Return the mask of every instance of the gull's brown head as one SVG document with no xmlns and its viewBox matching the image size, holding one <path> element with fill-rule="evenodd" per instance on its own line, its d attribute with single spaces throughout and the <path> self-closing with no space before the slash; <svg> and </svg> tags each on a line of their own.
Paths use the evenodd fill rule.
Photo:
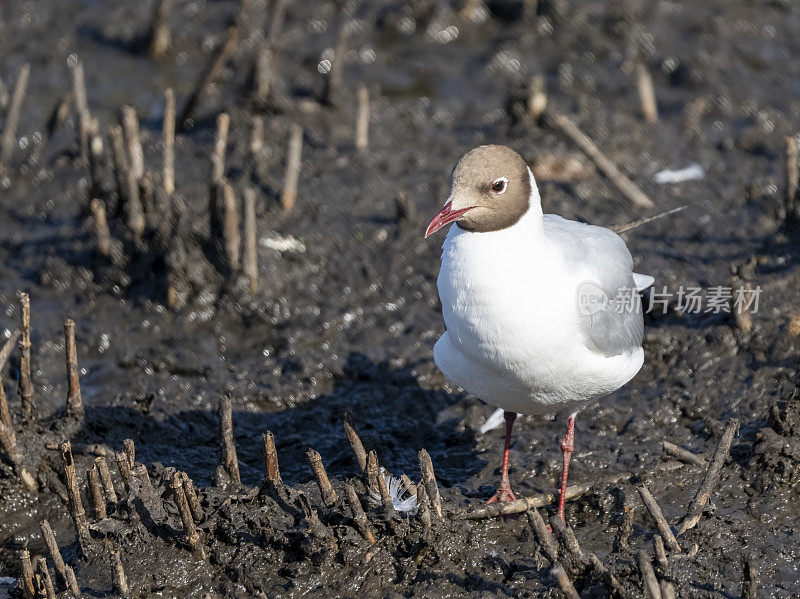
<svg viewBox="0 0 800 599">
<path fill-rule="evenodd" d="M 449 196 L 442 210 L 433 218 L 426 231 L 426 237 L 452 222 L 457 222 L 460 228 L 472 232 L 485 232 L 498 231 L 516 224 L 528 210 L 531 192 L 531 184 L 527 165 L 519 154 L 506 146 L 496 145 L 478 146 L 461 157 L 451 172 Z"/>
</svg>

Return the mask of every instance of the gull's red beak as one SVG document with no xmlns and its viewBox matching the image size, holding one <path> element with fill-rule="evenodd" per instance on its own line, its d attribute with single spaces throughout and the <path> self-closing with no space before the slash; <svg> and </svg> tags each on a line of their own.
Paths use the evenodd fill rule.
<svg viewBox="0 0 800 599">
<path fill-rule="evenodd" d="M 427 228 L 425 234 L 425 239 L 446 225 L 455 221 L 468 211 L 472 209 L 472 207 L 465 208 L 452 211 L 452 204 L 449 200 L 444 206 L 433 218 Z"/>
</svg>

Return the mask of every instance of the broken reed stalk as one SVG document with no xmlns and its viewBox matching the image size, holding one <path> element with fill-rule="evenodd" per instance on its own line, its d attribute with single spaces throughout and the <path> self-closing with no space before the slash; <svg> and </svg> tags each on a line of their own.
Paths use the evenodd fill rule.
<svg viewBox="0 0 800 599">
<path fill-rule="evenodd" d="M 21 334 L 21 330 L 16 329 L 5 342 L 2 348 L 0 348 L 0 372 L 4 368 L 7 361 L 13 351 L 15 345 Z"/>
<path fill-rule="evenodd" d="M 556 579 L 562 592 L 567 599 L 580 599 L 580 597 L 562 565 L 557 563 L 551 568 L 551 573 Z"/>
<path fill-rule="evenodd" d="M 256 295 L 258 288 L 257 224 L 256 217 L 256 194 L 255 190 L 251 188 L 246 188 L 244 194 L 244 245 L 243 268 L 249 284 L 249 291 L 251 295 Z"/>
<path fill-rule="evenodd" d="M 114 504 L 118 503 L 118 498 L 107 462 L 105 457 L 101 456 L 97 456 L 95 459 L 95 464 L 98 470 L 103 489 L 104 494 L 108 502 Z"/>
<path fill-rule="evenodd" d="M 277 0 L 273 3 L 273 7 L 270 26 L 268 31 L 267 40 L 271 45 L 275 46 L 282 31 L 285 19 L 285 13 L 289 0 Z"/>
<path fill-rule="evenodd" d="M 11 417 L 4 385 L 4 379 L 1 371 L 0 373 L 0 423 L 13 430 L 13 423 Z"/>
<path fill-rule="evenodd" d="M 129 492 L 131 487 L 132 476 L 130 464 L 127 456 L 124 452 L 116 451 L 114 455 L 117 463 L 121 478 L 122 478 L 126 491 Z"/>
<path fill-rule="evenodd" d="M 653 537 L 656 562 L 658 567 L 660 580 L 660 587 L 663 599 L 676 599 L 674 584 L 668 579 L 670 575 L 669 561 L 665 550 L 663 538 L 658 533 Z"/>
<path fill-rule="evenodd" d="M 293 207 L 296 201 L 301 162 L 303 138 L 303 130 L 301 126 L 297 124 L 292 124 L 288 148 L 283 187 L 280 197 L 280 203 L 285 211 L 290 211 Z"/>
<path fill-rule="evenodd" d="M 648 124 L 655 124 L 658 120 L 658 111 L 654 87 L 652 77 L 650 72 L 645 65 L 641 63 L 636 63 L 636 69 L 638 90 L 642 113 L 645 119 Z"/>
<path fill-rule="evenodd" d="M 330 482 L 320 454 L 313 449 L 309 449 L 306 454 L 308 461 L 320 490 L 323 502 L 326 507 L 329 507 L 335 503 L 337 499 L 337 495 Z"/>
<path fill-rule="evenodd" d="M 785 219 L 787 224 L 796 224 L 800 223 L 800 147 L 796 136 L 786 136 L 785 163 L 785 195 L 784 199 L 785 209 Z"/>
<path fill-rule="evenodd" d="M 356 431 L 352 422 L 352 416 L 349 411 L 341 410 L 339 416 L 349 443 L 355 455 L 361 474 L 365 471 L 367 463 L 367 454 L 361 441 Z"/>
<path fill-rule="evenodd" d="M 357 96 L 357 114 L 355 138 L 355 146 L 358 151 L 364 151 L 368 146 L 369 125 L 370 111 L 369 93 L 366 87 L 362 85 L 358 87 Z"/>
<path fill-rule="evenodd" d="M 199 522 L 204 518 L 204 512 L 195 490 L 193 482 L 185 472 L 179 472 L 185 495 L 189 505 L 190 510 L 194 519 Z"/>
<path fill-rule="evenodd" d="M 150 56 L 155 59 L 161 58 L 166 52 L 170 44 L 170 34 L 169 21 L 173 5 L 173 0 L 158 0 L 154 12 L 152 24 L 148 35 Z"/>
<path fill-rule="evenodd" d="M 650 557 L 645 550 L 640 550 L 637 555 L 637 560 L 643 588 L 649 595 L 651 599 L 662 599 L 660 586 L 656 577 Z"/>
<path fill-rule="evenodd" d="M 32 474 L 24 467 L 23 457 L 18 448 L 16 436 L 13 427 L 0 422 L 0 448 L 6 456 L 16 474 L 24 486 L 31 491 L 35 492 L 38 488 L 36 480 Z"/>
<path fill-rule="evenodd" d="M 56 596 L 52 580 L 47 564 L 46 558 L 39 556 L 37 560 L 36 581 L 37 579 L 37 592 L 40 597 L 46 597 L 46 599 L 56 599 Z"/>
<path fill-rule="evenodd" d="M 545 522 L 538 510 L 534 508 L 527 512 L 527 517 L 530 525 L 533 530 L 537 540 L 547 558 L 554 564 L 558 563 L 558 544 L 553 534 L 549 531 Z"/>
<path fill-rule="evenodd" d="M 278 459 L 274 437 L 272 431 L 266 431 L 263 435 L 265 475 L 267 480 L 274 484 L 281 484 L 282 480 L 280 475 Z"/>
<path fill-rule="evenodd" d="M 118 195 L 121 200 L 126 199 L 128 195 L 127 182 L 128 162 L 125 149 L 124 138 L 122 127 L 118 124 L 114 124 L 109 129 L 108 134 L 110 142 L 112 160 Z"/>
<path fill-rule="evenodd" d="M 226 257 L 231 270 L 235 271 L 239 269 L 240 261 L 241 243 L 238 208 L 234 190 L 230 184 L 226 180 L 223 184 L 223 225 L 222 229 L 223 237 L 223 243 Z"/>
<path fill-rule="evenodd" d="M 174 500 L 177 506 L 184 529 L 184 541 L 190 548 L 198 560 L 205 560 L 205 553 L 200 540 L 200 536 L 196 529 L 191 509 L 188 502 L 180 473 L 176 472 L 172 475 L 171 484 L 171 488 Z"/>
<path fill-rule="evenodd" d="M 544 77 L 538 73 L 532 76 L 529 86 L 527 105 L 528 114 L 535 119 L 539 119 L 544 112 L 547 106 L 548 99 L 546 94 Z"/>
<path fill-rule="evenodd" d="M 365 471 L 366 484 L 368 492 L 372 495 L 380 497 L 380 490 L 381 492 L 379 481 L 381 475 L 377 459 L 377 454 L 375 450 L 371 450 L 368 455 L 367 459 L 367 463 Z"/>
<path fill-rule="evenodd" d="M 4 111 L 7 107 L 10 97 L 7 88 L 0 77 L 0 110 Z"/>
<path fill-rule="evenodd" d="M 465 513 L 460 517 L 463 519 L 480 519 L 522 513 L 532 509 L 540 508 L 554 503 L 558 497 L 556 493 L 544 493 L 539 495 L 506 502 L 485 505 L 472 511 Z M 566 488 L 565 499 L 568 500 L 573 499 L 582 495 L 588 491 L 591 487 L 590 485 L 574 485 Z"/>
<path fill-rule="evenodd" d="M 97 466 L 93 464 L 93 467 L 87 470 L 87 484 L 89 491 L 89 495 L 95 519 L 96 522 L 107 518 L 106 504 L 106 500 L 101 483 L 99 472 Z"/>
<path fill-rule="evenodd" d="M 758 594 L 758 578 L 757 563 L 754 554 L 750 553 L 743 557 L 743 579 L 741 595 L 741 599 L 756 599 Z"/>
<path fill-rule="evenodd" d="M 414 487 L 414 493 L 417 498 L 417 504 L 418 508 L 417 517 L 426 529 L 430 529 L 432 523 L 430 509 L 430 503 L 424 484 L 421 482 Z"/>
<path fill-rule="evenodd" d="M 92 542 L 85 511 L 82 502 L 78 485 L 74 461 L 71 449 L 71 445 L 68 440 L 60 444 L 60 450 L 65 472 L 69 502 L 69 508 L 77 533 L 80 547 L 84 555 L 87 555 Z"/>
<path fill-rule="evenodd" d="M 418 454 L 421 476 L 421 480 L 425 486 L 430 501 L 434 512 L 440 521 L 444 521 L 444 517 L 442 508 L 441 499 L 437 483 L 431 458 L 429 454 L 425 449 L 421 449 Z"/>
<path fill-rule="evenodd" d="M 68 383 L 67 410 L 67 414 L 74 418 L 83 418 L 84 410 L 80 385 L 77 352 L 75 338 L 75 324 L 74 320 L 67 318 L 64 325 L 66 364 Z"/>
<path fill-rule="evenodd" d="M 746 332 L 751 331 L 753 324 L 752 309 L 749 301 L 744 301 L 735 305 L 733 311 L 734 319 L 737 329 Z M 733 287 L 738 294 L 740 289 L 744 299 L 748 300 L 752 297 L 753 289 L 752 284 L 748 281 L 741 282 L 737 277 L 734 281 Z"/>
<path fill-rule="evenodd" d="M 268 41 L 265 40 L 260 43 L 256 60 L 255 79 L 255 97 L 256 101 L 260 106 L 264 106 L 268 99 L 272 77 L 272 69 L 273 53 Z"/>
<path fill-rule="evenodd" d="M 336 43 L 333 50 L 333 56 L 331 62 L 331 67 L 325 80 L 325 85 L 323 98 L 323 102 L 328 105 L 336 105 L 342 98 L 343 74 L 346 58 L 348 46 L 348 42 L 351 26 L 351 22 L 346 19 L 342 19 L 338 30 Z"/>
<path fill-rule="evenodd" d="M 162 173 L 164 191 L 169 198 L 175 191 L 175 175 L 174 171 L 175 157 L 175 152 L 174 148 L 175 142 L 175 95 L 172 88 L 168 88 L 165 93 L 165 106 L 162 132 L 164 148 Z"/>
<path fill-rule="evenodd" d="M 75 583 L 74 575 L 70 577 L 67 566 L 60 551 L 53 531 L 48 521 L 44 519 L 40 524 L 42 535 L 54 565 L 54 567 L 60 578 L 62 585 L 76 598 L 81 597 L 79 589 Z"/>
<path fill-rule="evenodd" d="M 116 593 L 124 597 L 128 596 L 130 591 L 126 576 L 119 551 L 110 546 L 109 547 L 109 557 L 111 564 L 112 571 L 113 589 Z"/>
<path fill-rule="evenodd" d="M 559 130 L 582 150 L 595 165 L 629 201 L 640 207 L 652 208 L 656 205 L 643 191 L 620 171 L 617 167 L 575 123 L 565 115 L 559 115 L 553 121 Z"/>
<path fill-rule="evenodd" d="M 27 548 L 20 551 L 21 568 L 22 572 L 21 577 L 21 583 L 23 594 L 26 599 L 34 599 L 36 592 L 34 584 L 34 573 L 29 551 Z"/>
<path fill-rule="evenodd" d="M 591 568 L 593 572 L 603 583 L 609 591 L 610 595 L 615 597 L 620 595 L 620 583 L 608 570 L 596 555 L 590 551 L 583 551 L 572 529 L 555 513 L 550 519 L 550 525 L 553 532 L 562 547 L 571 555 L 575 562 L 584 566 Z"/>
<path fill-rule="evenodd" d="M 664 517 L 661 509 L 654 497 L 645 484 L 636 486 L 643 503 L 646 508 L 655 522 L 662 536 L 666 542 L 670 550 L 680 554 L 681 549 L 668 523 Z"/>
<path fill-rule="evenodd" d="M 15 84 L 10 105 L 6 115 L 5 121 L 2 134 L 0 138 L 0 172 L 6 171 L 13 153 L 14 149 L 17 144 L 16 133 L 29 78 L 30 66 L 27 62 L 19 70 Z"/>
<path fill-rule="evenodd" d="M 223 112 L 218 115 L 216 121 L 215 143 L 212 153 L 212 184 L 217 185 L 221 184 L 223 180 L 225 172 L 225 158 L 229 132 L 230 118 L 228 114 Z"/>
<path fill-rule="evenodd" d="M 375 543 L 376 539 L 370 527 L 365 513 L 358 497 L 352 485 L 345 483 L 345 493 L 348 504 L 350 506 L 357 529 L 363 538 L 371 544 Z"/>
<path fill-rule="evenodd" d="M 132 469 L 136 466 L 136 462 L 135 457 L 136 457 L 135 444 L 133 440 L 127 437 L 123 442 L 124 451 L 128 461 L 130 469 Z"/>
<path fill-rule="evenodd" d="M 127 151 L 127 155 L 130 169 L 137 182 L 141 180 L 145 171 L 143 149 L 141 142 L 140 130 L 138 117 L 134 108 L 128 104 L 121 107 L 121 120 Z"/>
<path fill-rule="evenodd" d="M 727 423 L 707 470 L 702 483 L 688 508 L 687 513 L 678 529 L 678 535 L 682 534 L 696 526 L 702 515 L 705 506 L 709 501 L 711 493 L 718 483 L 724 463 L 729 454 L 733 439 L 739 428 L 739 419 L 732 418 Z"/>
<path fill-rule="evenodd" d="M 200 77 L 185 105 L 179 119 L 178 126 L 181 131 L 185 131 L 191 127 L 194 114 L 201 100 L 207 89 L 217 78 L 235 51 L 238 44 L 238 29 L 236 25 L 228 27 L 226 40 Z"/>
<path fill-rule="evenodd" d="M 68 563 L 65 567 L 66 571 L 67 581 L 67 587 L 72 593 L 75 598 L 81 597 L 80 589 L 73 569 Z"/>
<path fill-rule="evenodd" d="M 95 237 L 98 251 L 103 257 L 110 258 L 112 254 L 112 240 L 107 218 L 107 213 L 105 207 L 104 202 L 97 198 L 91 200 L 91 207 Z"/>
<path fill-rule="evenodd" d="M 31 347 L 30 324 L 30 299 L 28 293 L 20 292 L 19 296 L 21 327 L 21 336 L 19 342 L 20 364 L 20 379 L 18 391 L 20 397 L 22 417 L 24 421 L 30 421 L 34 419 L 33 387 L 31 380 Z"/>
<path fill-rule="evenodd" d="M 232 405 L 231 398 L 227 396 L 221 399 L 219 403 L 219 419 L 221 450 L 221 464 L 232 482 L 237 485 L 241 484 L 238 462 L 234 438 L 232 415 Z"/>
<path fill-rule="evenodd" d="M 94 125 L 88 105 L 88 98 L 86 88 L 84 67 L 82 61 L 77 61 L 71 68 L 73 94 L 77 116 L 81 153 L 82 159 L 88 163 L 90 159 L 89 139 L 94 129 Z"/>
<path fill-rule="evenodd" d="M 663 441 L 662 445 L 665 453 L 685 463 L 703 466 L 707 465 L 705 458 L 692 452 L 667 441 Z"/>
</svg>

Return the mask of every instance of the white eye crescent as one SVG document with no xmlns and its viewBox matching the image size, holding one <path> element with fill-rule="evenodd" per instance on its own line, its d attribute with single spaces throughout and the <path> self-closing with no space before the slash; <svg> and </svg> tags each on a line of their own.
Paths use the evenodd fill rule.
<svg viewBox="0 0 800 599">
<path fill-rule="evenodd" d="M 496 194 L 499 195 L 505 192 L 507 188 L 508 184 L 508 180 L 504 177 L 500 177 L 492 182 L 491 187 L 491 191 Z"/>
</svg>

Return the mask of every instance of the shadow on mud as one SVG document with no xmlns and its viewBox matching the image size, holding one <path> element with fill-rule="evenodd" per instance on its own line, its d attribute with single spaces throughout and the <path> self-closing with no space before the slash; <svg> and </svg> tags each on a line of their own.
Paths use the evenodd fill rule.
<svg viewBox="0 0 800 599">
<path fill-rule="evenodd" d="M 357 467 L 338 417 L 340 409 L 349 410 L 367 451 L 375 448 L 381 463 L 396 476 L 407 474 L 414 480 L 419 478 L 417 453 L 422 447 L 430 451 L 440 482 L 446 487 L 457 485 L 477 474 L 486 463 L 477 455 L 475 435 L 469 430 L 460 430 L 457 418 L 440 420 L 439 416 L 456 399 L 445 391 L 421 388 L 414 373 L 405 368 L 393 369 L 384 363 L 377 364 L 362 354 L 352 352 L 332 391 L 300 406 L 277 413 L 234 411 L 234 430 L 243 483 L 253 485 L 263 479 L 262 433 L 270 429 L 275 435 L 283 480 L 290 485 L 307 481 L 312 477 L 304 454 L 310 446 L 319 451 L 330 476 L 338 478 L 356 475 Z M 148 464 L 156 462 L 186 470 L 200 485 L 211 484 L 220 457 L 217 410 L 186 410 L 161 420 L 128 406 L 87 406 L 85 429 L 76 436 L 76 441 L 104 442 L 116 449 L 121 448 L 124 437 L 135 441 L 138 461 Z M 233 396 L 234 405 L 244 398 Z"/>
</svg>

